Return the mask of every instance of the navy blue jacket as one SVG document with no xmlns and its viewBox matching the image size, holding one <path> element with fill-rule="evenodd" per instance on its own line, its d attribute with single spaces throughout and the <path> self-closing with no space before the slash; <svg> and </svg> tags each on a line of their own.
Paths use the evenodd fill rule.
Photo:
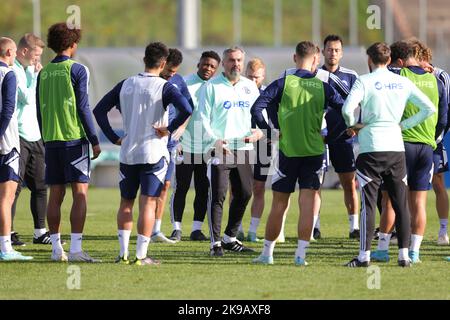
<svg viewBox="0 0 450 320">
<path fill-rule="evenodd" d="M 15 74 L 12 70 L 6 74 L 1 87 L 2 99 L 2 109 L 0 113 L 0 137 L 4 135 L 12 117 L 14 113 L 16 105 L 16 100 L 17 82 Z M 0 66 L 7 67 L 9 66 L 6 63 L 0 62 Z"/>
</svg>

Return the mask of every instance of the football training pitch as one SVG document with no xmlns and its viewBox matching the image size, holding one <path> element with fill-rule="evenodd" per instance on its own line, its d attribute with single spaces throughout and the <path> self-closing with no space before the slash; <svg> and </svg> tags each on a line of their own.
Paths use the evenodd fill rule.
<svg viewBox="0 0 450 320">
<path fill-rule="evenodd" d="M 428 201 L 428 224 L 421 250 L 422 263 L 409 268 L 397 267 L 397 246 L 390 245 L 390 263 L 373 263 L 371 268 L 350 269 L 343 266 L 359 251 L 359 241 L 348 239 L 348 223 L 343 202 L 343 194 L 341 190 L 322 191 L 321 229 L 323 238 L 310 244 L 306 259 L 310 265 L 306 267 L 296 267 L 293 260 L 297 244 L 297 221 L 298 217 L 297 192 L 291 199 L 292 204 L 286 222 L 286 242 L 275 247 L 274 258 L 275 264 L 271 266 L 252 265 L 251 260 L 261 252 L 262 243 L 246 243 L 258 252 L 247 254 L 226 253 L 222 258 L 209 257 L 209 242 L 193 242 L 188 240 L 191 229 L 193 192 L 189 192 L 183 222 L 183 240 L 176 244 L 149 244 L 149 255 L 162 261 L 160 266 L 120 265 L 113 263 L 118 251 L 116 216 L 120 192 L 116 189 L 100 189 L 90 188 L 87 220 L 85 226 L 83 249 L 96 258 L 102 259 L 102 264 L 77 264 L 55 263 L 50 261 L 51 245 L 32 245 L 32 218 L 29 212 L 29 191 L 23 190 L 19 203 L 14 228 L 28 244 L 18 250 L 34 257 L 33 262 L 0 263 L 0 300 L 11 299 L 167 299 L 175 300 L 204 299 L 364 299 L 450 299 L 450 264 L 443 259 L 450 254 L 450 246 L 437 246 L 438 218 L 435 210 L 434 193 L 430 191 Z M 63 208 L 62 231 L 63 239 L 70 240 L 69 213 L 72 193 L 68 190 Z M 271 202 L 271 193 L 269 189 L 266 193 L 266 207 L 258 232 L 259 238 L 263 238 L 265 225 Z M 167 207 L 161 230 L 169 236 L 172 228 Z M 129 252 L 133 258 L 135 251 L 136 227 L 135 223 Z M 247 233 L 250 219 L 250 204 L 244 217 L 244 229 Z M 207 223 L 203 227 L 204 233 L 208 235 Z M 223 230 L 227 220 L 227 214 L 222 223 Z M 137 220 L 137 206 L 133 217 Z M 371 248 L 376 250 L 376 240 Z M 228 200 L 224 210 L 228 212 Z M 69 243 L 63 247 L 68 251 Z"/>
</svg>

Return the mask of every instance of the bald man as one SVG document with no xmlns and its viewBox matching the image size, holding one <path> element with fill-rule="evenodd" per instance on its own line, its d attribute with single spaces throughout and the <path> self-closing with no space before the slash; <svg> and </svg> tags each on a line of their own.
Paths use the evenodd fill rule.
<svg viewBox="0 0 450 320">
<path fill-rule="evenodd" d="M 19 155 L 20 147 L 17 117 L 15 113 L 17 86 L 16 76 L 11 68 L 16 57 L 17 48 L 15 42 L 8 38 L 0 37 L 0 86 L 1 90 L 0 109 L 0 251 L 0 261 L 30 260 L 34 258 L 26 256 L 12 249 L 11 238 L 11 210 L 15 195 L 18 183 L 20 181 L 19 172 Z"/>
</svg>

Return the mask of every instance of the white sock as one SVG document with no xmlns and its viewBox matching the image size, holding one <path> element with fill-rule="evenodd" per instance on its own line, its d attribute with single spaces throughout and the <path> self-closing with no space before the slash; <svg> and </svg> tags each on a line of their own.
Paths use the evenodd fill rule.
<svg viewBox="0 0 450 320">
<path fill-rule="evenodd" d="M 200 230 L 202 229 L 203 221 L 198 221 L 194 220 L 192 226 L 192 231 Z"/>
<path fill-rule="evenodd" d="M 359 219 L 358 214 L 348 215 L 349 222 L 349 226 L 350 232 L 352 232 L 356 229 L 359 229 Z"/>
<path fill-rule="evenodd" d="M 358 256 L 358 260 L 361 262 L 370 261 L 370 250 L 368 251 L 360 251 L 359 255 Z"/>
<path fill-rule="evenodd" d="M 264 244 L 262 254 L 264 256 L 273 256 L 274 246 L 275 248 L 276 241 L 274 241 L 264 240 Z"/>
<path fill-rule="evenodd" d="M 74 253 L 81 252 L 82 250 L 82 233 L 71 233 L 71 240 L 70 249 L 70 253 Z"/>
<path fill-rule="evenodd" d="M 238 231 L 243 233 L 244 232 L 242 224 L 242 222 L 239 226 L 239 227 Z"/>
<path fill-rule="evenodd" d="M 400 261 L 403 260 L 408 260 L 409 258 L 408 252 L 408 248 L 402 248 L 400 249 L 399 250 L 398 260 Z"/>
<path fill-rule="evenodd" d="M 45 228 L 41 228 L 43 229 L 34 229 L 34 237 L 37 238 L 41 237 L 43 235 L 47 232 L 47 229 Z"/>
<path fill-rule="evenodd" d="M 320 229 L 320 212 L 317 216 L 317 220 L 315 216 L 314 219 L 315 217 L 315 223 L 314 228 Z"/>
<path fill-rule="evenodd" d="M 222 236 L 222 241 L 225 243 L 231 243 L 237 241 L 237 238 L 235 237 L 231 237 L 226 234 L 224 234 L 223 238 Z"/>
<path fill-rule="evenodd" d="M 173 224 L 174 230 L 181 230 L 179 231 L 183 230 L 181 228 L 181 222 L 178 222 L 176 220 Z"/>
<path fill-rule="evenodd" d="M 131 230 L 118 230 L 118 236 L 120 248 L 120 255 L 121 257 L 128 256 L 128 249 L 131 232 Z"/>
<path fill-rule="evenodd" d="M 381 233 L 380 231 L 379 236 L 378 245 L 377 249 L 383 251 L 387 251 L 389 248 L 390 241 L 391 235 L 390 233 Z"/>
<path fill-rule="evenodd" d="M 447 234 L 448 220 L 449 219 L 439 219 L 440 221 L 440 225 L 439 236 L 445 236 Z"/>
<path fill-rule="evenodd" d="M 423 240 L 423 236 L 418 235 L 414 234 L 411 235 L 411 240 L 410 251 L 412 251 L 419 252 L 422 240 Z"/>
<path fill-rule="evenodd" d="M 306 254 L 306 250 L 309 245 L 309 241 L 299 240 L 298 241 L 298 246 L 296 251 L 295 254 L 296 257 L 300 257 L 301 259 L 305 259 Z"/>
<path fill-rule="evenodd" d="M 252 217 L 251 220 L 249 230 L 249 232 L 257 233 L 256 232 L 260 222 L 260 218 L 256 218 Z"/>
<path fill-rule="evenodd" d="M 148 246 L 151 238 L 138 234 L 137 238 L 136 255 L 137 259 L 143 259 L 147 257 Z"/>
<path fill-rule="evenodd" d="M 57 253 L 61 253 L 63 252 L 63 248 L 61 242 L 61 237 L 60 233 L 56 233 L 54 234 L 50 234 L 51 241 L 52 245 L 52 250 Z"/>
<path fill-rule="evenodd" d="M 153 230 L 153 234 L 157 234 L 157 233 L 161 232 L 161 226 L 162 220 L 160 219 L 155 219 Z"/>
<path fill-rule="evenodd" d="M 1 252 L 4 253 L 8 253 L 13 251 L 13 250 L 11 242 L 11 236 L 9 235 L 5 236 L 0 236 L 0 244 Z"/>
</svg>

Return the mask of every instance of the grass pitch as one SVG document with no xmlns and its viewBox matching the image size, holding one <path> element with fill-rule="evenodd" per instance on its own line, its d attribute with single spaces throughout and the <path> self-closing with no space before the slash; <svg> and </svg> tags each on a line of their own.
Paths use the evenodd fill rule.
<svg viewBox="0 0 450 320">
<path fill-rule="evenodd" d="M 116 213 L 119 202 L 119 191 L 115 189 L 93 189 L 89 190 L 88 215 L 85 227 L 83 246 L 92 256 L 103 260 L 102 264 L 82 264 L 74 265 L 50 262 L 51 245 L 32 245 L 32 219 L 28 209 L 29 191 L 23 190 L 19 203 L 14 228 L 28 244 L 19 251 L 35 257 L 34 262 L 12 263 L 0 263 L 0 299 L 183 299 L 240 299 L 412 299 L 450 299 L 450 263 L 444 261 L 444 256 L 450 256 L 450 247 L 437 247 L 438 219 L 435 209 L 433 192 L 429 192 L 428 207 L 428 224 L 421 251 L 422 263 L 406 270 L 397 266 L 397 247 L 390 245 L 391 262 L 372 264 L 380 268 L 366 269 L 351 269 L 341 266 L 358 253 L 359 245 L 358 241 L 348 239 L 348 225 L 342 190 L 322 191 L 321 227 L 323 239 L 311 244 L 307 254 L 308 268 L 296 267 L 293 262 L 297 241 L 296 237 L 298 210 L 297 206 L 291 206 L 286 222 L 286 243 L 276 245 L 273 266 L 252 265 L 251 260 L 261 252 L 262 243 L 247 244 L 258 252 L 251 254 L 238 254 L 228 253 L 222 258 L 210 258 L 209 253 L 209 242 L 189 242 L 193 213 L 193 192 L 189 191 L 183 225 L 183 241 L 174 245 L 162 244 L 150 244 L 149 255 L 163 261 L 159 267 L 142 267 L 127 265 L 117 265 L 112 262 L 118 253 L 118 243 L 116 233 Z M 63 208 L 62 233 L 64 239 L 70 240 L 69 213 L 72 195 L 68 192 Z M 271 193 L 269 189 L 266 193 L 266 207 L 258 233 L 259 238 L 263 238 L 266 219 L 271 201 Z M 161 230 L 168 236 L 172 230 L 167 208 Z M 136 229 L 135 225 L 129 251 L 134 256 L 135 251 Z M 249 207 L 244 217 L 244 229 L 248 230 L 250 216 Z M 73 277 L 79 270 L 80 282 L 74 282 Z M 202 230 L 207 234 L 206 222 Z M 69 250 L 69 244 L 65 244 L 65 251 Z M 223 229 L 227 219 L 224 215 Z M 79 289 L 70 289 L 79 285 Z M 298 192 L 292 196 L 297 198 Z"/>
</svg>

